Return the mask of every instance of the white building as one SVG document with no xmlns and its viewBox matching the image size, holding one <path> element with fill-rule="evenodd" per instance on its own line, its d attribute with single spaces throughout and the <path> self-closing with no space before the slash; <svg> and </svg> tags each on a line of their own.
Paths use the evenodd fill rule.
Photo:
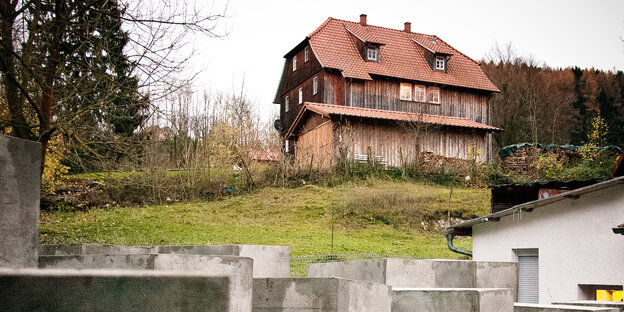
<svg viewBox="0 0 624 312">
<path fill-rule="evenodd" d="M 447 231 L 451 249 L 453 235 L 472 235 L 473 243 L 473 259 L 491 261 L 516 261 L 520 262 L 518 302 L 546 303 L 576 300 L 595 300 L 596 289 L 621 289 L 624 282 L 624 235 L 616 234 L 614 229 L 624 222 L 624 177 L 619 177 L 547 198 L 526 203 L 483 217 L 450 227 Z"/>
</svg>

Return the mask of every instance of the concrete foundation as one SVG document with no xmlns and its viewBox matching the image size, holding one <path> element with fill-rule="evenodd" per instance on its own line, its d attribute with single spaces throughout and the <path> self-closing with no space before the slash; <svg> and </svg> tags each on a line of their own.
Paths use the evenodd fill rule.
<svg viewBox="0 0 624 312">
<path fill-rule="evenodd" d="M 270 277 L 277 278 L 290 277 L 290 248 L 286 246 L 242 245 L 200 245 L 178 246 L 119 246 L 92 244 L 77 244 L 75 245 L 42 245 L 40 248 L 40 255 L 69 255 L 92 254 L 178 254 L 205 255 L 224 255 L 246 257 L 253 259 L 253 273 L 256 278 Z"/>
<path fill-rule="evenodd" d="M 230 280 L 229 292 L 231 311 L 251 312 L 252 288 L 252 260 L 248 258 L 231 256 L 214 256 L 170 254 L 136 254 L 116 255 L 90 254 L 88 255 L 66 256 L 40 256 L 39 267 L 47 269 L 105 269 L 128 270 L 158 270 L 184 272 L 196 272 L 210 276 L 227 276 Z"/>
<path fill-rule="evenodd" d="M 392 307 L 392 312 L 409 312 L 414 311 L 427 312 L 512 312 L 514 299 L 511 289 L 458 288 L 393 288 Z"/>
<path fill-rule="evenodd" d="M 602 307 L 595 306 L 593 307 L 589 306 L 569 305 L 555 305 L 537 304 L 515 303 L 514 306 L 514 312 L 581 312 L 585 311 L 602 312 L 619 312 L 620 310 L 616 308 Z"/>
<path fill-rule="evenodd" d="M 253 300 L 253 312 L 260 312 L 350 312 L 391 312 L 391 290 L 389 286 L 375 283 L 334 278 L 266 278 L 264 279 L 254 279 Z"/>
<path fill-rule="evenodd" d="M 431 288 L 510 288 L 515 299 L 517 297 L 518 264 L 514 262 L 496 262 L 449 260 L 423 260 L 401 259 L 371 259 L 329 263 L 311 264 L 307 265 L 307 277 L 338 277 L 386 284 L 395 287 Z"/>
<path fill-rule="evenodd" d="M 40 158 L 41 152 L 39 143 L 6 136 L 0 134 L 0 231 L 1 235 L 0 244 L 0 267 L 22 268 L 37 267 L 37 259 L 39 227 L 40 172 Z"/>
<path fill-rule="evenodd" d="M 25 311 L 42 312 L 71 311 L 77 312 L 108 311 L 208 311 L 213 312 L 234 311 L 230 303 L 230 279 L 225 276 L 219 277 L 206 275 L 200 272 L 192 274 L 176 272 L 142 271 L 71 270 L 0 269 L 0 311 Z"/>
<path fill-rule="evenodd" d="M 612 308 L 616 308 L 619 312 L 624 312 L 624 302 L 620 301 L 606 301 L 584 300 L 577 300 L 575 301 L 557 302 L 553 302 L 554 305 L 569 305 L 578 306 L 593 307 Z"/>
</svg>

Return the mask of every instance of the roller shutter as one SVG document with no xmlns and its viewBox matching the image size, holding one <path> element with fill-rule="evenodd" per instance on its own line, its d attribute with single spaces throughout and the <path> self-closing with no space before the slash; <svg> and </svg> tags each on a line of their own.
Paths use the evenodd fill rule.
<svg viewBox="0 0 624 312">
<path fill-rule="evenodd" d="M 539 263 L 538 256 L 518 256 L 519 268 L 519 278 L 518 301 L 522 303 L 539 303 Z"/>
</svg>

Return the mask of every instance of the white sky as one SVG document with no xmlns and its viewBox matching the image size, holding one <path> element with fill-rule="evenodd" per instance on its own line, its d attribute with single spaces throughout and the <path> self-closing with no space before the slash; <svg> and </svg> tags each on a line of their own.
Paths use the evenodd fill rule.
<svg viewBox="0 0 624 312">
<path fill-rule="evenodd" d="M 409 1 L 375 0 L 335 1 L 321 0 L 314 1 L 284 0 L 229 0 L 227 13 L 230 17 L 221 21 L 221 26 L 227 27 L 229 34 L 223 39 L 197 38 L 194 43 L 197 53 L 193 63 L 195 68 L 202 70 L 195 82 L 196 88 L 228 91 L 239 89 L 244 76 L 248 96 L 255 101 L 265 121 L 272 120 L 277 112 L 278 106 L 272 103 L 282 71 L 285 54 L 329 17 L 359 22 L 360 13 L 368 14 L 368 24 L 393 28 L 402 29 L 404 22 L 410 21 L 414 32 L 437 35 L 454 47 L 476 60 L 481 60 L 497 41 L 501 45 L 511 42 L 521 56 L 532 56 L 540 63 L 545 63 L 552 67 L 578 66 L 582 68 L 595 68 L 605 70 L 624 70 L 624 44 L 620 38 L 624 38 L 624 0 L 598 1 L 554 1 L 540 0 L 504 1 L 462 1 L 458 0 L 434 1 L 413 0 Z M 224 0 L 214 0 L 215 7 L 226 5 Z"/>
</svg>

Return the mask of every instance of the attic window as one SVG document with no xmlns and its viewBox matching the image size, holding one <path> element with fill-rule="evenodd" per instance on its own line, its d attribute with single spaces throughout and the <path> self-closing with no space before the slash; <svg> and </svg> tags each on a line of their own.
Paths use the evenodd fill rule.
<svg viewBox="0 0 624 312">
<path fill-rule="evenodd" d="M 285 99 L 285 112 L 288 112 L 289 110 L 289 96 L 286 96 Z"/>
<path fill-rule="evenodd" d="M 379 47 L 373 46 L 368 46 L 367 49 L 367 60 L 372 61 L 379 61 Z"/>
<path fill-rule="evenodd" d="M 292 62 L 293 66 L 293 71 L 296 71 L 297 67 L 297 56 L 295 56 L 297 55 L 293 56 Z"/>
<path fill-rule="evenodd" d="M 435 69 L 438 70 L 444 71 L 445 69 L 445 57 L 441 56 L 436 56 L 435 61 Z"/>
<path fill-rule="evenodd" d="M 434 43 L 432 44 L 437 44 L 437 41 L 434 39 L 430 39 L 430 42 Z"/>
<path fill-rule="evenodd" d="M 304 62 L 307 62 L 309 59 L 309 51 L 308 47 L 305 47 L 304 52 Z"/>
</svg>

